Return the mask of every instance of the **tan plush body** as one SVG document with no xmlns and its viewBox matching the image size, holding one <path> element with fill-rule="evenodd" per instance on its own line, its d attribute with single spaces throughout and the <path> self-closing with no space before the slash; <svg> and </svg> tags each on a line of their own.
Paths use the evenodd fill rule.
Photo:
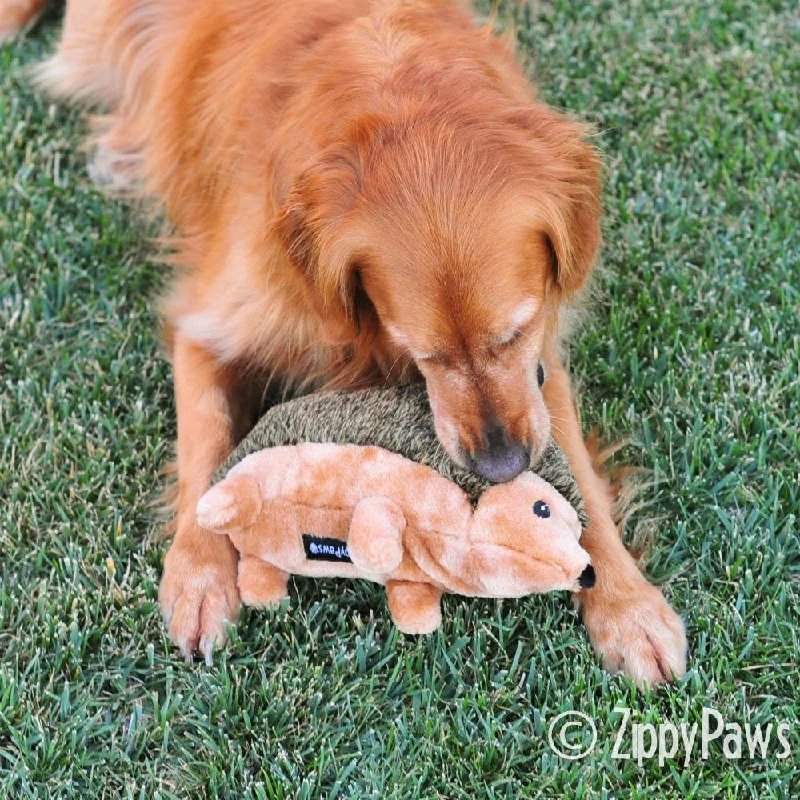
<svg viewBox="0 0 800 800">
<path fill-rule="evenodd" d="M 488 597 L 512 597 L 559 589 L 577 590 L 593 580 L 589 556 L 578 543 L 582 530 L 575 510 L 548 482 L 527 471 L 512 481 L 486 489 L 474 510 L 466 493 L 432 469 L 378 447 L 329 444 L 304 444 L 270 448 L 250 455 L 230 470 L 225 479 L 207 492 L 197 504 L 198 520 L 205 528 L 228 535 L 240 554 L 239 587 L 244 602 L 258 606 L 275 605 L 286 597 L 289 574 L 319 577 L 363 578 L 386 585 L 390 612 L 398 627 L 406 633 L 425 633 L 437 628 L 441 620 L 439 601 L 442 592 Z M 347 553 L 335 544 L 339 542 L 347 545 Z M 332 549 L 331 560 L 321 560 Z"/>
</svg>

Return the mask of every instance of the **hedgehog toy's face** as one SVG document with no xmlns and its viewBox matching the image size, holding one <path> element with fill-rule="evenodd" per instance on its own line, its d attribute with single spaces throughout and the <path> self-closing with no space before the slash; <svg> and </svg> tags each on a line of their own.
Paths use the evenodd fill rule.
<svg viewBox="0 0 800 800">
<path fill-rule="evenodd" d="M 595 578 L 589 555 L 580 545 L 581 526 L 575 508 L 547 482 L 530 472 L 525 472 L 509 483 L 493 486 L 483 494 L 474 515 L 470 532 L 470 571 L 488 596 L 507 597 L 560 589 L 577 590 L 591 588 Z"/>
</svg>

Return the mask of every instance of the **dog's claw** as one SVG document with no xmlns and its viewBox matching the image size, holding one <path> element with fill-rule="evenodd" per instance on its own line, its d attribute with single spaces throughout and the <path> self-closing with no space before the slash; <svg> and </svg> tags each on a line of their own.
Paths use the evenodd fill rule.
<svg viewBox="0 0 800 800">
<path fill-rule="evenodd" d="M 191 663 L 195 650 L 202 655 L 206 664 L 212 664 L 214 647 L 221 647 L 226 639 L 226 624 L 235 622 L 238 616 L 240 603 L 236 582 L 236 553 L 221 550 L 219 560 L 198 563 L 193 554 L 176 542 L 167 555 L 159 595 L 162 611 L 170 638 L 176 644 L 187 663 Z"/>
<path fill-rule="evenodd" d="M 206 666 L 213 666 L 214 639 L 206 636 L 203 636 L 200 641 L 200 644 L 198 648 L 199 652 L 203 654 Z"/>
</svg>

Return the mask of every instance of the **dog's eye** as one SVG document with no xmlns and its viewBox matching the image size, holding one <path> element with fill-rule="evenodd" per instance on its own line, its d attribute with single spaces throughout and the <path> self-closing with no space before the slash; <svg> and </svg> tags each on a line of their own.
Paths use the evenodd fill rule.
<svg viewBox="0 0 800 800">
<path fill-rule="evenodd" d="M 546 519 L 550 517 L 550 510 L 548 504 L 541 500 L 535 502 L 533 506 L 533 511 L 536 516 L 541 518 Z"/>
<path fill-rule="evenodd" d="M 523 330 L 519 329 L 512 334 L 503 344 L 503 347 L 507 347 L 511 346 L 515 344 L 521 340 L 525 334 Z"/>
<path fill-rule="evenodd" d="M 537 379 L 539 387 L 541 387 L 545 380 L 545 374 L 543 366 L 540 361 L 537 367 Z"/>
<path fill-rule="evenodd" d="M 516 345 L 520 343 L 525 336 L 525 330 L 519 329 L 509 335 L 495 339 L 490 346 L 490 352 L 494 357 L 498 357 L 505 352 L 512 349 Z"/>
</svg>

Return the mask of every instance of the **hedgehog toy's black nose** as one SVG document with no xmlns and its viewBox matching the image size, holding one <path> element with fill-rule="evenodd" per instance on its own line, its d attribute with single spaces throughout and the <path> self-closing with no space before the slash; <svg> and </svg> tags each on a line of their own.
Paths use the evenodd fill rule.
<svg viewBox="0 0 800 800">
<path fill-rule="evenodd" d="M 596 572 L 591 564 L 585 567 L 578 579 L 578 583 L 582 589 L 590 589 L 596 584 Z"/>
</svg>

